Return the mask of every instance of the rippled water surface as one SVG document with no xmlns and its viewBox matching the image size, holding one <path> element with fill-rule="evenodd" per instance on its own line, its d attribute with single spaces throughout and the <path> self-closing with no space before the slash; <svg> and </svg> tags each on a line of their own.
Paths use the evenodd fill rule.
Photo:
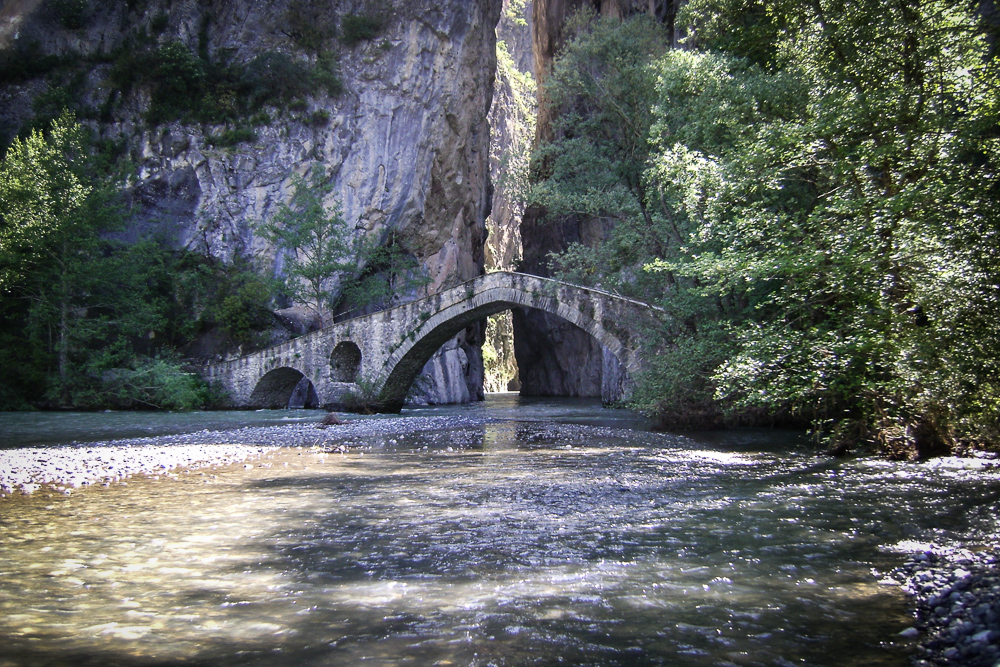
<svg viewBox="0 0 1000 667">
<path fill-rule="evenodd" d="M 839 462 L 816 458 L 792 440 L 765 433 L 732 432 L 688 438 L 594 425 L 587 419 L 525 422 L 509 399 L 485 426 L 371 438 L 345 455 L 300 448 L 281 451 L 254 467 L 181 474 L 176 479 L 132 480 L 127 486 L 89 489 L 72 495 L 8 500 L 0 506 L 0 665 L 137 665 L 187 663 L 233 665 L 907 665 L 906 645 L 893 645 L 894 635 L 910 623 L 901 594 L 871 574 L 897 565 L 901 556 L 883 547 L 909 539 L 940 539 L 991 528 L 1000 486 L 995 475 L 864 460 Z"/>
</svg>

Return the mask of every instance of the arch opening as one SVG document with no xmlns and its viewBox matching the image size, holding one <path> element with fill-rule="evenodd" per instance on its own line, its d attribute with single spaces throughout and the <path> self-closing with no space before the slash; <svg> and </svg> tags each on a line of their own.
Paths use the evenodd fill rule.
<svg viewBox="0 0 1000 667">
<path fill-rule="evenodd" d="M 281 367 L 268 372 L 257 382 L 248 402 L 248 407 L 272 409 L 299 408 L 309 408 L 318 407 L 319 401 L 314 387 L 309 379 L 305 377 L 303 373 L 295 369 L 287 367 Z"/>
<path fill-rule="evenodd" d="M 337 344 L 332 351 L 330 359 L 330 367 L 331 380 L 335 382 L 356 383 L 360 373 L 362 357 L 360 348 L 353 341 L 344 341 Z"/>
<path fill-rule="evenodd" d="M 436 326 L 416 339 L 401 356 L 389 372 L 379 396 L 377 410 L 397 411 L 401 408 L 411 385 L 421 372 L 425 364 L 439 348 L 464 328 L 491 315 L 508 310 L 522 309 L 540 311 L 557 317 L 595 342 L 603 376 L 598 380 L 599 394 L 608 404 L 628 398 L 633 386 L 628 369 L 628 361 L 617 354 L 627 349 L 616 336 L 614 331 L 608 331 L 604 323 L 595 319 L 592 311 L 588 313 L 565 307 L 555 299 L 545 298 L 535 293 L 506 291 L 505 295 L 492 302 L 484 292 L 477 295 L 476 304 L 456 304 L 438 313 Z M 520 373 L 525 371 L 518 360 Z"/>
</svg>

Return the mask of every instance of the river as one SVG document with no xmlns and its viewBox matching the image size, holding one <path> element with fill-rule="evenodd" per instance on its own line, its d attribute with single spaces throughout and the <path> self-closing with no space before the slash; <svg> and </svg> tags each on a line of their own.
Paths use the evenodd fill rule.
<svg viewBox="0 0 1000 667">
<path fill-rule="evenodd" d="M 997 533 L 998 476 L 953 465 L 912 465 L 865 458 L 838 460 L 817 457 L 799 433 L 734 431 L 682 436 L 649 432 L 642 418 L 585 401 L 529 400 L 502 394 L 475 406 L 407 410 L 405 415 L 473 415 L 481 423 L 406 435 L 374 435 L 342 454 L 307 448 L 279 450 L 252 467 L 237 466 L 161 479 L 131 479 L 128 485 L 0 501 L 0 665 L 146 665 L 159 664 L 264 665 L 830 665 L 908 665 L 909 645 L 896 634 L 913 623 L 900 590 L 877 582 L 915 542 L 985 541 Z M 96 440 L 139 431 L 150 434 L 317 418 L 319 413 L 277 412 L 169 415 L 83 415 L 76 429 L 65 415 L 33 414 L 35 444 Z"/>
</svg>

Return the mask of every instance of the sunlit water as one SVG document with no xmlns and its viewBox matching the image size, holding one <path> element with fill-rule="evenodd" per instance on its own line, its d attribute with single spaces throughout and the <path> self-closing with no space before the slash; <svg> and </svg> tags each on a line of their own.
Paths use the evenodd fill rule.
<svg viewBox="0 0 1000 667">
<path fill-rule="evenodd" d="M 902 557 L 886 547 L 907 540 L 940 540 L 992 531 L 1000 484 L 995 475 L 860 460 L 840 462 L 817 458 L 793 438 L 760 432 L 733 432 L 691 439 L 591 424 L 632 423 L 633 417 L 575 403 L 531 403 L 521 412 L 510 398 L 468 410 L 497 419 L 483 426 L 374 438 L 345 455 L 290 448 L 262 461 L 263 466 L 181 474 L 177 479 L 131 480 L 127 486 L 0 502 L 0 665 L 138 665 L 190 663 L 228 665 L 907 665 L 907 647 L 892 640 L 911 620 L 898 590 L 879 585 L 871 570 L 887 571 Z"/>
</svg>

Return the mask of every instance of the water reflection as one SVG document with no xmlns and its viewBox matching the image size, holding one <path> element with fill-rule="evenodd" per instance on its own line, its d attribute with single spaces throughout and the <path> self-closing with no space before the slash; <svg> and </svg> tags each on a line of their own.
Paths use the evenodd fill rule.
<svg viewBox="0 0 1000 667">
<path fill-rule="evenodd" d="M 904 465 L 835 462 L 712 446 L 666 435 L 543 422 L 498 421 L 485 426 L 372 439 L 368 448 L 344 455 L 309 449 L 280 451 L 255 469 L 181 475 L 175 482 L 138 480 L 123 488 L 93 489 L 68 497 L 36 498 L 0 505 L 0 636 L 7 664 L 159 664 L 180 661 L 208 664 L 375 665 L 905 665 L 905 652 L 886 641 L 909 623 L 897 591 L 876 587 L 870 568 L 888 569 L 895 560 L 878 546 L 917 536 L 969 529 L 962 516 L 985 522 L 987 512 L 950 512 L 953 503 L 974 508 L 1000 491 L 995 477 L 926 470 L 914 475 Z"/>
</svg>

